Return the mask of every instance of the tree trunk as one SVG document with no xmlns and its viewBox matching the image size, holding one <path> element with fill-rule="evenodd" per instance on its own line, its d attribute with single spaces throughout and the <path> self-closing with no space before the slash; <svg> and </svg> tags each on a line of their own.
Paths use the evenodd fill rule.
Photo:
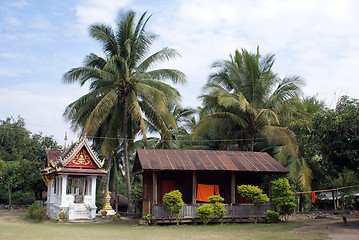
<svg viewBox="0 0 359 240">
<path fill-rule="evenodd" d="M 254 142 L 255 135 L 252 133 L 250 133 L 249 138 L 249 143 L 248 150 L 253 152 L 254 150 L 255 140 Z"/>
<path fill-rule="evenodd" d="M 110 152 L 108 158 L 107 166 L 108 170 L 108 172 L 106 176 L 105 194 L 104 196 L 106 199 L 107 194 L 109 191 L 110 174 L 111 170 L 112 162 L 112 152 Z"/>
<path fill-rule="evenodd" d="M 118 169 L 117 167 L 118 163 L 116 159 L 114 161 L 114 182 L 113 180 L 114 185 L 113 187 L 115 194 L 115 207 L 116 205 L 115 210 L 117 214 L 118 212 L 118 199 L 117 195 L 118 191 Z"/>
<path fill-rule="evenodd" d="M 128 98 L 127 94 L 125 94 L 124 99 L 124 107 L 123 118 L 124 116 L 123 125 L 123 136 L 124 156 L 125 162 L 126 180 L 126 184 L 128 196 L 128 213 L 132 213 L 131 196 L 130 197 L 131 191 L 130 179 L 129 164 L 128 156 L 127 141 L 127 120 L 128 122 L 127 115 L 127 104 Z"/>
<path fill-rule="evenodd" d="M 8 187 L 9 201 L 9 205 L 8 210 L 10 211 L 12 206 L 12 202 L 11 199 L 12 201 L 11 190 L 11 186 L 10 181 L 6 182 L 8 183 Z"/>
<path fill-rule="evenodd" d="M 5 185 L 6 183 L 8 190 L 8 195 L 9 201 L 8 210 L 10 211 L 12 206 L 12 202 L 11 189 L 11 184 L 10 180 L 6 180 L 2 177 L 0 175 L 0 180 L 2 180 Z"/>
</svg>

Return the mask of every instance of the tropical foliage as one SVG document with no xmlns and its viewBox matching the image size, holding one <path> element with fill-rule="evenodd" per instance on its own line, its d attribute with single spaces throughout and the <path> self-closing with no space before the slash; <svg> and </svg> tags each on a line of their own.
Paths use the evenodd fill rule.
<svg viewBox="0 0 359 240">
<path fill-rule="evenodd" d="M 91 53 L 85 57 L 83 65 L 71 69 L 64 74 L 63 79 L 66 84 L 78 83 L 89 88 L 89 92 L 68 105 L 64 112 L 64 117 L 70 122 L 73 129 L 80 132 L 82 136 L 92 139 L 93 147 L 106 159 L 110 174 L 105 181 L 99 181 L 98 186 L 99 191 L 107 190 L 128 196 L 130 209 L 133 196 L 140 207 L 141 193 L 141 177 L 130 175 L 130 167 L 137 148 L 158 148 L 266 151 L 289 170 L 287 177 L 294 191 L 331 188 L 358 184 L 358 139 L 359 100 L 342 96 L 334 109 L 326 108 L 323 102 L 314 96 L 302 96 L 303 80 L 297 76 L 280 77 L 273 69 L 274 63 L 274 55 L 261 55 L 258 47 L 254 53 L 245 49 L 237 50 L 227 59 L 213 62 L 212 71 L 199 97 L 202 101 L 202 106 L 194 108 L 181 106 L 180 93 L 170 84 L 185 83 L 185 76 L 180 70 L 156 68 L 161 63 L 179 56 L 175 49 L 165 48 L 155 51 L 151 48 L 158 36 L 146 30 L 151 16 L 144 13 L 137 18 L 134 11 L 119 12 L 115 27 L 104 24 L 94 24 L 89 27 L 90 36 L 97 41 L 102 48 L 102 54 Z M 37 169 L 43 167 L 47 147 L 54 149 L 59 147 L 52 137 L 31 133 L 25 129 L 25 120 L 8 118 L 0 121 L 0 203 L 28 204 L 41 197 L 45 186 Z M 267 198 L 258 189 L 254 191 L 253 186 L 239 188 L 241 195 L 256 203 L 266 202 Z M 213 215 L 213 207 L 205 205 L 200 210 L 206 222 L 206 216 Z M 283 214 L 290 214 L 294 204 L 276 206 Z M 293 201 L 286 182 L 279 183 L 288 195 L 288 202 Z M 345 189 L 342 194 L 350 194 Z"/>
<path fill-rule="evenodd" d="M 272 181 L 272 199 L 275 204 L 276 208 L 277 211 L 284 217 L 287 222 L 288 218 L 288 214 L 289 215 L 294 212 L 295 208 L 296 208 L 295 199 L 294 195 L 291 189 L 288 179 L 284 178 L 281 178 L 274 181 Z"/>
<path fill-rule="evenodd" d="M 258 186 L 248 185 L 241 185 L 237 187 L 238 192 L 241 197 L 250 200 L 253 204 L 268 203 L 269 201 L 269 199 L 267 195 L 263 193 L 262 188 L 261 190 Z"/>
<path fill-rule="evenodd" d="M 234 55 L 230 55 L 230 60 L 224 60 L 215 62 L 212 67 L 216 71 L 210 77 L 204 88 L 205 93 L 199 97 L 203 100 L 204 111 L 209 114 L 202 118 L 195 128 L 195 136 L 202 136 L 208 133 L 208 128 L 213 133 L 216 139 L 234 139 L 226 144 L 236 144 L 239 150 L 246 150 L 250 151 L 259 150 L 256 147 L 263 138 L 272 140 L 285 145 L 293 155 L 296 153 L 296 141 L 287 128 L 280 126 L 278 113 L 289 107 L 291 100 L 301 94 L 300 86 L 304 83 L 299 77 L 291 76 L 281 79 L 271 70 L 275 60 L 273 55 L 262 57 L 259 53 L 259 46 L 256 53 L 251 53 L 244 49 L 235 51 Z"/>
<path fill-rule="evenodd" d="M 25 127 L 25 121 L 20 116 L 18 119 L 8 118 L 5 120 L 0 120 L 0 203 L 7 203 L 10 208 L 12 204 L 23 205 L 31 204 L 35 199 L 42 200 L 42 192 L 46 190 L 46 187 L 42 179 L 39 169 L 44 167 L 47 147 L 48 148 L 56 149 L 60 147 L 52 137 L 44 136 L 41 134 L 31 134 Z"/>
<path fill-rule="evenodd" d="M 164 81 L 169 80 L 175 83 L 185 83 L 184 74 L 178 70 L 170 69 L 153 69 L 158 63 L 179 56 L 175 49 L 165 48 L 150 55 L 149 50 L 157 35 L 147 32 L 146 27 L 150 17 L 146 17 L 146 13 L 142 14 L 136 24 L 135 20 L 136 14 L 132 10 L 119 14 L 115 30 L 104 24 L 95 24 L 90 27 L 90 36 L 101 44 L 105 58 L 92 53 L 85 58 L 83 67 L 74 68 L 65 73 L 63 80 L 67 83 L 79 82 L 82 86 L 89 81 L 90 92 L 69 105 L 63 114 L 71 123 L 74 129 L 81 129 L 82 135 L 94 137 L 99 142 L 101 151 L 106 155 L 112 151 L 123 149 L 123 153 L 126 176 L 128 199 L 131 206 L 130 194 L 131 190 L 130 179 L 130 171 L 128 155 L 128 143 L 133 141 L 136 134 L 140 131 L 146 140 L 146 127 L 145 122 L 149 121 L 165 135 L 171 136 L 170 128 L 177 130 L 176 120 L 168 108 L 168 104 L 177 102 L 180 96 L 179 92 Z"/>
<path fill-rule="evenodd" d="M 171 215 L 175 217 L 177 221 L 177 226 L 179 223 L 179 219 L 180 221 L 181 217 L 180 215 L 182 211 L 182 207 L 184 206 L 184 202 L 182 198 L 182 194 L 179 190 L 175 190 L 165 194 L 163 198 L 163 202 L 165 207 L 169 209 L 171 213 Z"/>
</svg>

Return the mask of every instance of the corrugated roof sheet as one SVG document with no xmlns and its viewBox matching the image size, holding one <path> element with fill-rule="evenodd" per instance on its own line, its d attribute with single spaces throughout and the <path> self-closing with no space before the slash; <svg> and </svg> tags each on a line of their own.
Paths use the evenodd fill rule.
<svg viewBox="0 0 359 240">
<path fill-rule="evenodd" d="M 263 152 L 222 151 L 198 150 L 157 149 L 138 149 L 133 170 L 134 173 L 138 173 L 144 170 L 184 170 L 199 171 L 203 170 L 222 171 L 260 172 L 275 173 L 286 173 L 289 171 L 267 153 Z"/>
</svg>

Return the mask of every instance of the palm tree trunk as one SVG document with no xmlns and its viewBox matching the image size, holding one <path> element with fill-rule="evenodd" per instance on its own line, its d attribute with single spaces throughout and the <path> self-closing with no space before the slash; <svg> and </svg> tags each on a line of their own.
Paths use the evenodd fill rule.
<svg viewBox="0 0 359 240">
<path fill-rule="evenodd" d="M 112 162 L 111 164 L 112 160 L 112 152 L 110 152 L 108 158 L 107 166 L 108 170 L 108 172 L 106 176 L 106 181 L 105 192 L 105 196 L 104 196 L 106 199 L 107 194 L 109 191 L 110 174 L 111 170 Z"/>
<path fill-rule="evenodd" d="M 132 213 L 131 196 L 130 197 L 131 192 L 130 178 L 129 167 L 128 153 L 127 144 L 127 120 L 128 122 L 127 115 L 127 104 L 128 98 L 127 94 L 125 94 L 124 99 L 124 107 L 123 118 L 124 116 L 123 125 L 123 138 L 124 144 L 123 142 L 124 152 L 125 163 L 126 179 L 126 184 L 128 196 L 128 213 Z"/>
<path fill-rule="evenodd" d="M 249 143 L 248 150 L 253 152 L 254 151 L 255 139 L 254 140 L 255 136 L 253 133 L 250 133 L 249 136 Z"/>
</svg>

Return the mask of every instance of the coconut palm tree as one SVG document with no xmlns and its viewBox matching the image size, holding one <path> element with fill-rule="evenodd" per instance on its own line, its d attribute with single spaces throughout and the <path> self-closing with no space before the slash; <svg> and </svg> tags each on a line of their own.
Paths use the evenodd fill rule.
<svg viewBox="0 0 359 240">
<path fill-rule="evenodd" d="M 323 101 L 318 100 L 315 96 L 310 97 L 294 98 L 286 112 L 282 112 L 281 115 L 282 122 L 288 125 L 295 135 L 298 142 L 298 154 L 291 157 L 287 150 L 282 147 L 279 147 L 275 150 L 276 158 L 280 163 L 290 170 L 289 177 L 299 190 L 308 191 L 312 190 L 312 179 L 318 179 L 320 183 L 325 177 L 324 172 L 318 163 L 320 162 L 320 156 L 314 143 L 311 136 L 313 135 L 312 127 L 314 115 L 323 110 L 325 106 Z"/>
<path fill-rule="evenodd" d="M 82 86 L 89 81 L 90 92 L 67 106 L 64 115 L 71 123 L 74 129 L 81 129 L 82 135 L 87 136 L 92 136 L 101 130 L 101 137 L 108 139 L 117 138 L 121 140 L 124 153 L 126 176 L 126 183 L 130 209 L 130 191 L 131 193 L 128 154 L 128 136 L 134 136 L 134 132 L 140 131 L 146 140 L 146 132 L 145 119 L 165 128 L 169 126 L 177 130 L 176 121 L 167 107 L 169 102 L 179 99 L 180 95 L 177 90 L 164 81 L 168 79 L 175 83 L 185 83 L 185 78 L 182 72 L 172 69 L 153 69 L 157 63 L 177 57 L 178 53 L 173 49 L 165 48 L 148 56 L 150 46 L 158 36 L 148 32 L 145 29 L 150 17 L 146 17 L 146 12 L 142 14 L 137 23 L 135 21 L 135 12 L 129 11 L 119 14 L 115 30 L 104 24 L 97 24 L 90 26 L 90 36 L 99 42 L 103 48 L 104 58 L 92 53 L 85 58 L 85 62 L 83 67 L 74 68 L 65 73 L 63 78 L 65 83 L 79 82 Z M 112 148 L 113 144 L 106 144 L 107 148 L 102 148 L 107 151 Z"/>
<path fill-rule="evenodd" d="M 154 133 L 158 133 L 161 137 L 154 137 L 150 138 L 152 148 L 167 149 L 180 149 L 183 147 L 183 143 L 187 141 L 191 141 L 191 137 L 189 131 L 192 130 L 190 125 L 193 120 L 194 116 L 197 112 L 195 109 L 188 107 L 183 108 L 177 103 L 169 103 L 169 110 L 176 120 L 177 125 L 178 129 L 177 130 L 170 127 L 164 129 L 164 128 L 153 123 L 147 122 L 148 131 Z"/>
<path fill-rule="evenodd" d="M 253 151 L 255 148 L 256 142 L 262 138 L 267 138 L 286 145 L 293 155 L 296 151 L 296 143 L 294 138 L 288 128 L 281 126 L 279 120 L 277 113 L 285 109 L 292 98 L 297 96 L 301 93 L 300 87 L 303 83 L 299 77 L 291 76 L 281 79 L 271 71 L 274 63 L 274 55 L 262 57 L 259 53 L 259 47 L 257 51 L 254 55 L 243 48 L 241 52 L 236 50 L 234 56 L 230 55 L 230 60 L 224 60 L 215 62 L 212 67 L 217 71 L 212 74 L 204 88 L 206 93 L 200 96 L 203 101 L 203 111 L 208 114 L 202 118 L 196 127 L 194 133 L 194 137 L 202 136 L 207 133 L 210 128 L 217 139 L 225 140 L 234 139 L 234 141 L 224 142 L 228 145 L 233 145 L 235 141 L 239 149 Z"/>
</svg>

